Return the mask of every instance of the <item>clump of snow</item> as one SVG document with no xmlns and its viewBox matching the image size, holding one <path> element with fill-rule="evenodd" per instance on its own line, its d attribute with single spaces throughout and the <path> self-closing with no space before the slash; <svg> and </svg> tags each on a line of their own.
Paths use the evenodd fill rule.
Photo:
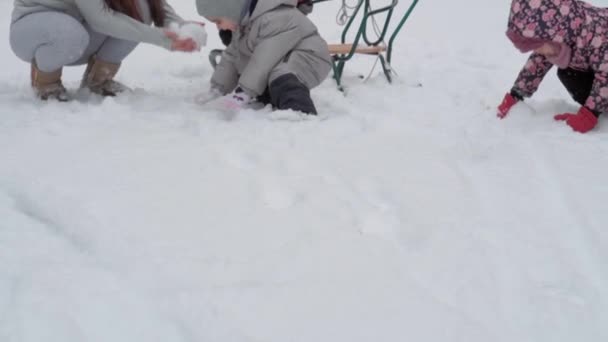
<svg viewBox="0 0 608 342">
<path fill-rule="evenodd" d="M 171 24 L 170 29 L 173 32 L 177 34 L 180 39 L 186 39 L 190 38 L 196 43 L 198 51 L 207 44 L 207 34 L 205 28 L 202 24 L 192 22 L 188 22 L 181 25 L 174 23 Z"/>
</svg>

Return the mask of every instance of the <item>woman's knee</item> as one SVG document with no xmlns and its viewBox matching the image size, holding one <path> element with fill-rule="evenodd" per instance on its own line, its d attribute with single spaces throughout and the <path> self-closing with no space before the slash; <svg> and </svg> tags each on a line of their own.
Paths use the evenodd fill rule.
<svg viewBox="0 0 608 342">
<path fill-rule="evenodd" d="M 48 61 L 36 61 L 43 64 L 60 64 L 59 66 L 67 65 L 80 57 L 85 50 L 89 42 L 89 37 L 88 33 L 82 24 L 74 18 L 66 14 L 58 12 L 44 12 L 31 14 L 20 19 L 11 25 L 10 32 L 10 45 L 15 54 L 21 59 L 27 62 L 30 62 L 35 59 L 48 59 Z"/>
</svg>

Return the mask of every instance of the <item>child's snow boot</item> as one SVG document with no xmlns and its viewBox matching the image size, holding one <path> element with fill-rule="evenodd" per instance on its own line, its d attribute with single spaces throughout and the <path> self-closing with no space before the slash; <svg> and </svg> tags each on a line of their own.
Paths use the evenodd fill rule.
<svg viewBox="0 0 608 342">
<path fill-rule="evenodd" d="M 113 79 L 120 67 L 120 63 L 116 64 L 102 61 L 92 57 L 89 61 L 82 80 L 81 88 L 87 88 L 93 93 L 103 96 L 116 96 L 121 93 L 130 90 L 127 86 Z"/>
<path fill-rule="evenodd" d="M 36 94 L 36 96 L 42 100 L 55 99 L 61 102 L 66 102 L 70 100 L 66 89 L 63 85 L 61 79 L 62 73 L 62 69 L 51 72 L 44 72 L 38 69 L 38 68 L 34 60 L 31 64 L 31 84 Z"/>
<path fill-rule="evenodd" d="M 285 74 L 272 81 L 269 87 L 270 98 L 272 104 L 276 109 L 283 110 L 289 109 L 312 115 L 316 115 L 317 111 L 313 102 L 310 96 L 310 90 L 293 74 Z"/>
</svg>

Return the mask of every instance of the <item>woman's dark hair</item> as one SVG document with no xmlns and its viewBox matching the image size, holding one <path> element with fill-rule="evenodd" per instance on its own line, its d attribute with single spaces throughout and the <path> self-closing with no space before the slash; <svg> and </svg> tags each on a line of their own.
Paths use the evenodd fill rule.
<svg viewBox="0 0 608 342">
<path fill-rule="evenodd" d="M 136 3 L 139 0 L 105 0 L 106 5 L 111 9 L 129 16 L 139 21 L 143 21 L 142 17 L 138 10 L 138 7 Z M 163 7 L 163 0 L 147 0 L 151 12 L 151 16 L 155 26 L 161 27 L 164 26 L 165 18 L 165 13 Z"/>
</svg>

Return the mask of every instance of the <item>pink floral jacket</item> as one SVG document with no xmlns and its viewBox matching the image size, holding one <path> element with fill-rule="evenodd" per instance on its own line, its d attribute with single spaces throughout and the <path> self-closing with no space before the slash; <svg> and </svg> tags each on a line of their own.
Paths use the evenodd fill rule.
<svg viewBox="0 0 608 342">
<path fill-rule="evenodd" d="M 515 82 L 512 91 L 524 97 L 530 97 L 535 93 L 546 74 L 555 65 L 561 68 L 569 68 L 593 72 L 595 77 L 591 93 L 585 103 L 586 107 L 597 113 L 603 113 L 608 112 L 608 9 L 595 7 L 582 1 L 574 0 L 512 0 L 507 35 L 522 52 L 530 52 L 545 43 L 559 44 L 561 51 L 560 56 L 552 59 L 536 53 L 532 53 Z"/>
</svg>

